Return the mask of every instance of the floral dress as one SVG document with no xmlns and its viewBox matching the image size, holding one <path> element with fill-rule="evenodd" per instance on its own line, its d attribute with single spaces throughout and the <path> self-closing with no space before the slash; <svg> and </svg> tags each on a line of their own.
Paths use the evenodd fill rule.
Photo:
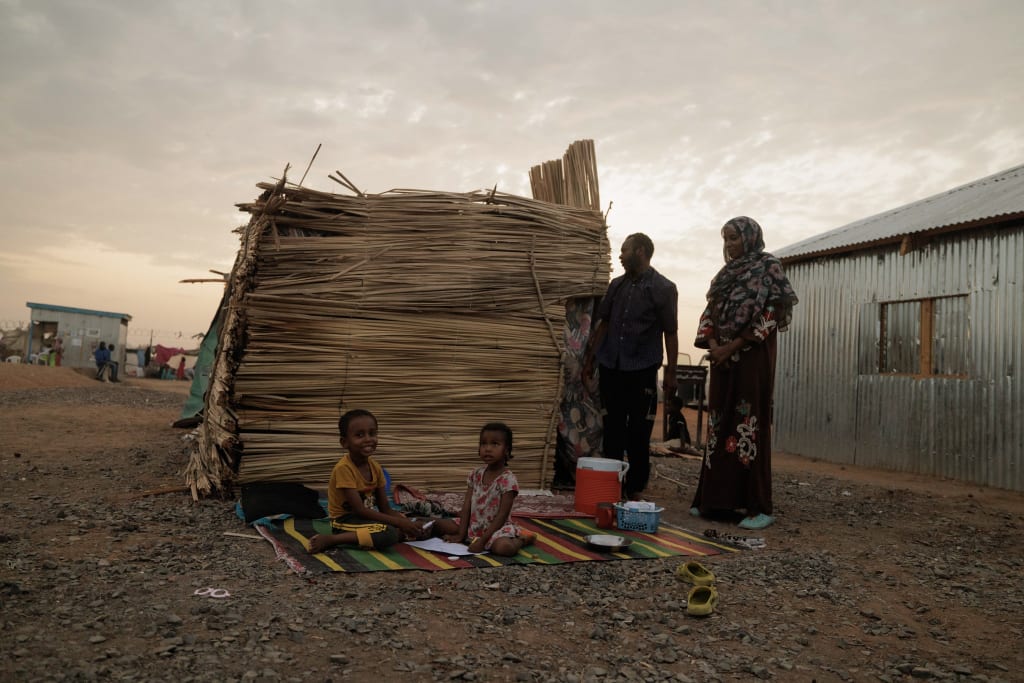
<svg viewBox="0 0 1024 683">
<path fill-rule="evenodd" d="M 558 429 L 558 444 L 555 457 L 555 479 L 557 484 L 573 487 L 578 458 L 590 455 L 600 456 L 602 448 L 603 421 L 596 377 L 586 378 L 582 376 L 585 349 L 592 327 L 594 298 L 578 298 L 567 301 L 564 334 L 563 372 L 564 386 Z"/>
<path fill-rule="evenodd" d="M 489 486 L 483 482 L 487 466 L 481 466 L 470 473 L 466 481 L 471 491 L 471 504 L 468 531 L 469 538 L 473 539 L 483 535 L 499 511 L 502 494 L 510 491 L 518 494 L 518 482 L 513 472 L 507 468 L 493 480 Z M 486 543 L 485 547 L 488 551 L 496 538 L 516 538 L 522 535 L 522 529 L 508 520 L 504 525 L 495 532 Z"/>
</svg>

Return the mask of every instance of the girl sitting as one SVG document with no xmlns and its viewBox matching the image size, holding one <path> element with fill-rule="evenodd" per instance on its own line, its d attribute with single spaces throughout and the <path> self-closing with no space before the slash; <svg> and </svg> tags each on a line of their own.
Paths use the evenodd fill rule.
<svg viewBox="0 0 1024 683">
<path fill-rule="evenodd" d="M 472 471 L 467 478 L 468 486 L 459 518 L 435 520 L 433 531 L 434 535 L 442 535 L 445 541 L 459 543 L 469 539 L 469 551 L 476 553 L 489 551 L 497 555 L 510 557 L 516 555 L 521 548 L 535 541 L 536 534 L 525 530 L 510 521 L 511 510 L 518 491 L 517 479 L 508 466 L 512 448 L 512 430 L 504 423 L 488 423 L 481 430 L 479 441 L 479 456 L 484 465 Z"/>
</svg>

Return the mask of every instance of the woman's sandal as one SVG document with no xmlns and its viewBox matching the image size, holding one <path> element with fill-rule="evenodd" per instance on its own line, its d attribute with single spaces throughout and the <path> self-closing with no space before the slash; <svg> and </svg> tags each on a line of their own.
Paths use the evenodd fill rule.
<svg viewBox="0 0 1024 683">
<path fill-rule="evenodd" d="M 739 528 L 751 530 L 758 530 L 766 528 L 774 523 L 775 519 L 774 517 L 763 513 L 761 513 L 753 517 L 749 517 L 744 519 L 738 524 Z"/>
<path fill-rule="evenodd" d="M 718 601 L 718 593 L 714 586 L 706 585 L 701 586 L 696 586 L 689 591 L 687 598 L 687 614 L 694 616 L 708 616 L 713 613 Z"/>
<path fill-rule="evenodd" d="M 712 585 L 715 581 L 715 577 L 713 573 L 697 561 L 689 561 L 680 565 L 677 569 L 677 577 L 681 580 L 690 582 L 697 586 L 707 586 Z"/>
</svg>

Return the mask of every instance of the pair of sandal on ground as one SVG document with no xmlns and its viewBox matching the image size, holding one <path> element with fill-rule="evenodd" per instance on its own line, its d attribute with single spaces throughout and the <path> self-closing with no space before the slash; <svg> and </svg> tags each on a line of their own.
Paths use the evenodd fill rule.
<svg viewBox="0 0 1024 683">
<path fill-rule="evenodd" d="M 676 576 L 681 580 L 694 584 L 687 597 L 687 614 L 694 616 L 708 616 L 713 613 L 718 602 L 718 593 L 715 584 L 715 575 L 700 563 L 695 561 L 688 561 L 678 567 Z"/>
</svg>

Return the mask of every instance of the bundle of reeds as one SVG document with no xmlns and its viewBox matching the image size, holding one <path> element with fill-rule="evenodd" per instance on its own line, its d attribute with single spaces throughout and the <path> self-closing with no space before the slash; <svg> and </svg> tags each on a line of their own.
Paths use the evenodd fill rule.
<svg viewBox="0 0 1024 683">
<path fill-rule="evenodd" d="M 185 474 L 195 497 L 224 490 L 237 481 L 297 481 L 323 487 L 340 453 L 336 420 L 346 410 L 363 407 L 375 413 L 380 423 L 379 459 L 397 481 L 433 490 L 460 490 L 470 469 L 478 465 L 477 442 L 480 428 L 488 421 L 504 421 L 514 430 L 514 468 L 523 486 L 540 487 L 549 479 L 561 390 L 564 311 L 567 300 L 603 294 L 609 275 L 609 248 L 604 221 L 598 210 L 593 144 L 574 143 L 578 176 L 586 187 L 568 190 L 579 208 L 487 191 L 464 193 L 395 190 L 375 195 L 364 195 L 338 171 L 336 179 L 355 194 L 330 194 L 280 182 L 258 184 L 264 193 L 254 202 L 238 205 L 252 217 L 241 230 L 241 246 L 227 286 L 219 341 L 197 447 Z M 564 196 L 567 174 L 558 176 Z"/>
<path fill-rule="evenodd" d="M 561 160 L 554 160 L 535 166 L 530 170 L 531 190 L 534 198 L 542 201 L 580 208 L 587 208 L 597 211 L 601 210 L 595 150 L 593 140 L 581 140 L 571 144 Z"/>
</svg>

